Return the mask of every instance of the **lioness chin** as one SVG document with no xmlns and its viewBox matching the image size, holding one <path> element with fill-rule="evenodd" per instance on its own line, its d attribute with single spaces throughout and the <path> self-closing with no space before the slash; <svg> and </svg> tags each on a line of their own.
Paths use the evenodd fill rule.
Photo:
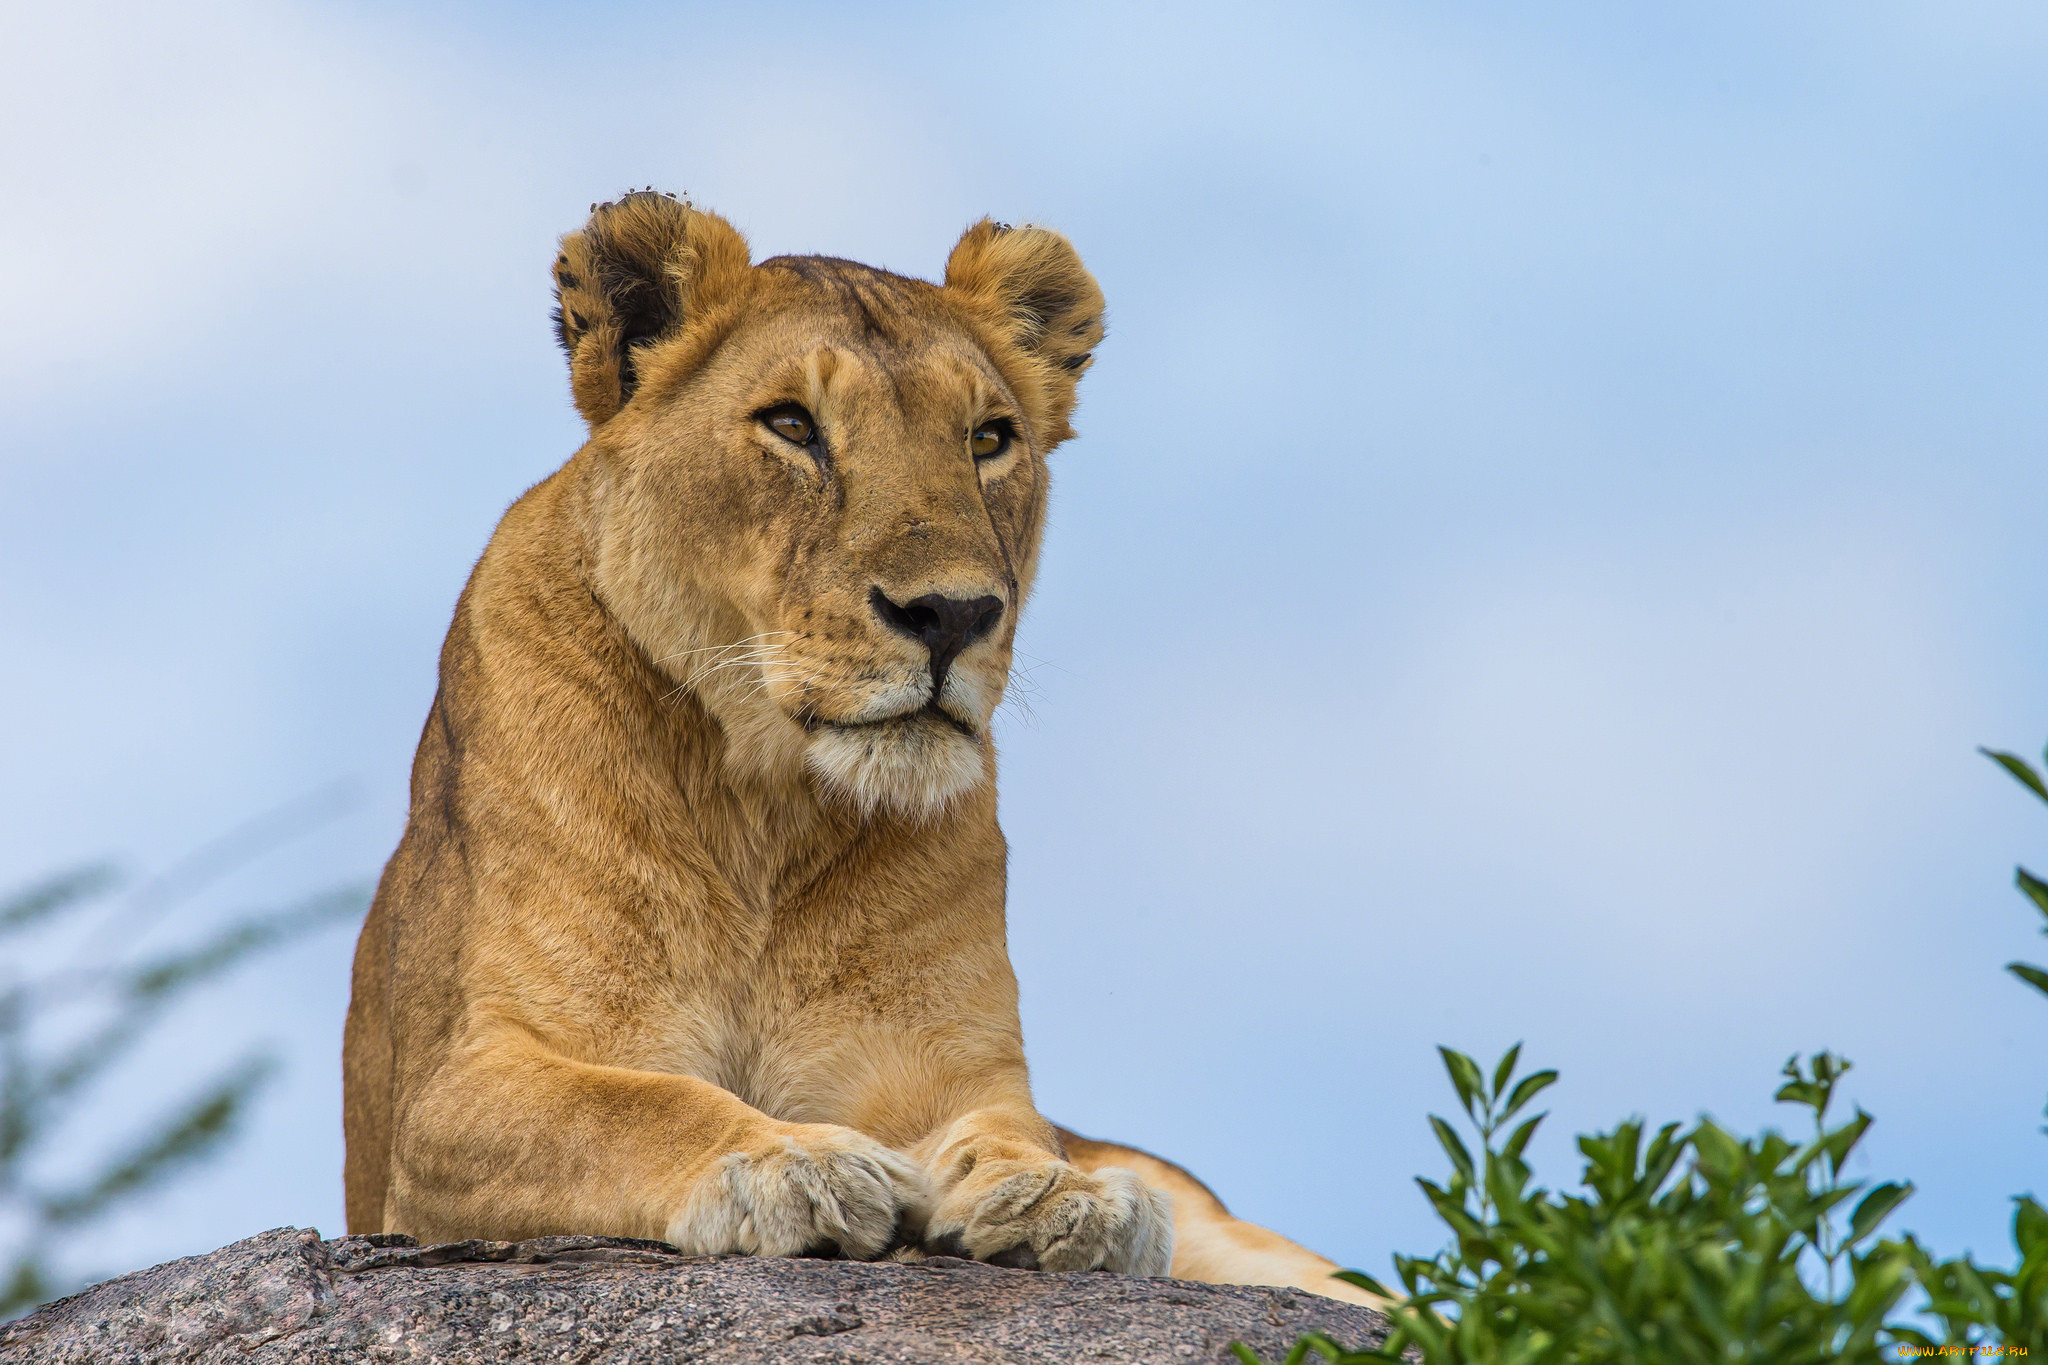
<svg viewBox="0 0 2048 1365">
<path fill-rule="evenodd" d="M 507 1239 L 576 1232 L 660 1238 L 692 1252 L 877 1257 L 939 1251 L 1010 1265 L 1285 1284 L 1360 1299 L 1323 1258 L 1237 1219 L 1178 1167 L 1055 1129 L 1032 1104 L 1004 930 L 1005 844 L 997 823 L 990 717 L 1003 693 L 1018 614 L 1037 568 L 1051 449 L 1068 437 L 1077 381 L 1103 331 L 1100 290 L 1063 236 L 979 222 L 952 251 L 941 286 L 819 256 L 752 262 L 743 238 L 718 216 L 645 192 L 597 208 L 555 260 L 559 332 L 590 440 L 507 512 L 458 602 L 413 774 L 409 820 L 359 941 L 344 1049 L 347 1207 L 350 1230 Z"/>
</svg>

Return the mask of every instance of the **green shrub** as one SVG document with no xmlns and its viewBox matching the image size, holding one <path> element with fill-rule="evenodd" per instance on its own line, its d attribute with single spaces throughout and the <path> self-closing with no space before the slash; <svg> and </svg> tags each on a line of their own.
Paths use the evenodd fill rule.
<svg viewBox="0 0 2048 1365">
<path fill-rule="evenodd" d="M 1452 1166 L 1445 1182 L 1417 1181 L 1452 1238 L 1435 1257 L 1394 1257 L 1403 1296 L 1390 1312 L 1397 1330 L 1377 1351 L 1347 1351 L 1326 1337 L 1306 1337 L 1287 1358 L 1291 1365 L 1318 1359 L 1350 1365 L 1409 1357 L 1435 1365 L 1591 1365 L 1608 1362 L 1858 1362 L 1899 1359 L 1901 1348 L 2000 1343 L 2048 1350 L 2048 1212 L 2024 1197 L 2014 1218 L 2021 1267 L 2006 1273 L 1962 1259 L 1938 1263 L 1913 1237 L 1879 1238 L 1880 1224 L 1912 1192 L 1909 1184 L 1844 1181 L 1841 1169 L 1873 1121 L 1865 1112 L 1830 1127 L 1834 1090 L 1850 1064 L 1828 1054 L 1788 1062 L 1776 1098 L 1809 1110 L 1814 1131 L 1802 1142 L 1771 1131 L 1743 1139 L 1709 1120 L 1648 1131 L 1639 1119 L 1577 1140 L 1585 1160 L 1579 1191 L 1557 1193 L 1535 1185 L 1522 1153 L 1544 1116 L 1521 1113 L 1557 1077 L 1547 1070 L 1516 1079 L 1517 1048 L 1486 1076 L 1469 1056 L 1442 1048 L 1445 1066 L 1478 1141 L 1472 1148 L 1441 1117 L 1430 1118 Z M 1396 1294 L 1367 1275 L 1345 1271 L 1343 1279 L 1391 1298 Z"/>
<path fill-rule="evenodd" d="M 1452 1168 L 1445 1182 L 1417 1181 L 1451 1236 L 1447 1248 L 1431 1257 L 1394 1256 L 1403 1295 L 1390 1309 L 1395 1331 L 1377 1350 L 1349 1351 L 1323 1335 L 1306 1336 L 1288 1355 L 1286 1365 L 1320 1359 L 1342 1365 L 1407 1358 L 1431 1365 L 1682 1365 L 1876 1361 L 1969 1348 L 2048 1352 L 2048 1212 L 2033 1197 L 2016 1197 L 2013 1232 L 2018 1264 L 2008 1272 L 1969 1259 L 1937 1260 L 1913 1236 L 1879 1237 L 1881 1224 L 1912 1193 L 1910 1184 L 1844 1181 L 1842 1167 L 1873 1122 L 1865 1112 L 1829 1127 L 1835 1089 L 1850 1063 L 1827 1053 L 1787 1062 L 1776 1099 L 1810 1111 L 1812 1136 L 1796 1141 L 1771 1130 L 1743 1139 L 1707 1119 L 1648 1131 L 1639 1119 L 1576 1140 L 1585 1162 L 1577 1192 L 1553 1192 L 1535 1184 L 1523 1154 L 1545 1116 L 1522 1114 L 1558 1076 L 1547 1070 L 1516 1078 L 1519 1044 L 1488 1074 L 1462 1052 L 1439 1049 L 1477 1144 L 1472 1148 L 1444 1118 L 1429 1117 Z M 2048 782 L 2023 759 L 1987 749 L 1986 754 L 2048 804 Z M 2048 883 L 2021 867 L 2015 876 L 2021 893 L 2048 919 Z M 2048 970 L 2015 961 L 2009 972 L 2048 995 Z M 1341 1278 L 1393 1300 L 1395 1294 L 1367 1275 L 1347 1270 Z M 1240 1361 L 1261 1364 L 1239 1344 Z"/>
</svg>

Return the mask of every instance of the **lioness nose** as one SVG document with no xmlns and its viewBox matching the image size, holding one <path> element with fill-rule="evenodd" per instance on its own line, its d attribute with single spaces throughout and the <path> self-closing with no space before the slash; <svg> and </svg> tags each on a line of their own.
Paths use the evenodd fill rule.
<svg viewBox="0 0 2048 1365">
<path fill-rule="evenodd" d="M 967 600 L 930 593 L 897 604 L 879 587 L 872 588 L 870 598 L 872 608 L 888 628 L 922 642 L 929 651 L 935 697 L 951 664 L 962 650 L 994 629 L 1003 611 L 1003 601 L 991 595 Z"/>
</svg>

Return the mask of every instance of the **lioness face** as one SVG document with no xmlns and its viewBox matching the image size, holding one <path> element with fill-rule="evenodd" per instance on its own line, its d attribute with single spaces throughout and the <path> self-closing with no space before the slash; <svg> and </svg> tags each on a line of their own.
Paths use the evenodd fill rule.
<svg viewBox="0 0 2048 1365">
<path fill-rule="evenodd" d="M 803 740 L 805 760 L 831 789 L 861 805 L 931 810 L 980 779 L 990 717 L 1004 690 L 1015 623 L 1039 535 L 1047 477 L 1027 416 L 990 356 L 930 298 L 938 289 L 838 262 L 770 262 L 745 314 L 706 359 L 668 371 L 651 355 L 612 523 L 627 530 L 635 582 L 673 586 L 637 613 L 643 633 L 684 646 L 659 656 L 679 683 L 715 697 L 727 713 L 772 707 Z"/>
<path fill-rule="evenodd" d="M 1047 496 L 1046 449 L 1066 434 L 1066 407 L 1049 400 L 1041 365 L 1003 330 L 1009 318 L 949 279 L 945 288 L 842 261 L 810 257 L 773 259 L 696 296 L 692 320 L 622 349 L 624 400 L 593 441 L 608 470 L 598 515 L 599 591 L 673 687 L 713 711 L 734 741 L 727 761 L 758 769 L 801 764 L 832 798 L 859 808 L 928 816 L 992 774 L 989 721 L 1005 690 L 1017 617 L 1033 574 Z M 1099 295 L 1076 338 L 1100 337 Z"/>
</svg>

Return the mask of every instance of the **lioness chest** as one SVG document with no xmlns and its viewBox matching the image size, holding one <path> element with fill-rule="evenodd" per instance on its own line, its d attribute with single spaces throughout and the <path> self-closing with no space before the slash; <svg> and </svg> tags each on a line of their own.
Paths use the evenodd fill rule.
<svg viewBox="0 0 2048 1365">
<path fill-rule="evenodd" d="M 990 811 L 986 820 L 957 825 L 939 858 L 868 839 L 778 896 L 756 883 L 744 894 L 691 859 L 666 861 L 658 892 L 585 904 L 577 925 L 541 924 L 516 935 L 524 961 L 503 966 L 526 983 L 550 979 L 558 1017 L 532 1021 L 580 1062 L 699 1077 L 779 1120 L 886 1130 L 925 1122 L 924 1099 L 943 1104 L 926 1073 L 1007 1060 L 1016 1050 L 1016 990 L 1003 933 L 1004 847 Z"/>
</svg>

